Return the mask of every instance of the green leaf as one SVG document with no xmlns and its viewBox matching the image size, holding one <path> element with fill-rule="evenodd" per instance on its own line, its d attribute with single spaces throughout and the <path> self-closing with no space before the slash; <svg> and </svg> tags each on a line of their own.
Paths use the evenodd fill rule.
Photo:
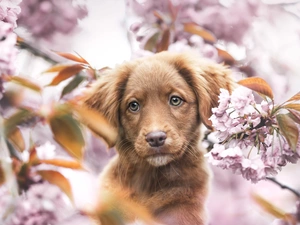
<svg viewBox="0 0 300 225">
<path fill-rule="evenodd" d="M 65 80 L 77 74 L 85 68 L 85 66 L 81 64 L 73 64 L 75 65 L 71 65 L 61 70 L 52 81 L 49 85 L 49 86 L 56 85 Z"/>
<path fill-rule="evenodd" d="M 14 147 L 18 149 L 18 151 L 23 152 L 23 151 L 25 148 L 25 142 L 22 134 L 19 128 L 17 127 L 9 133 L 7 135 L 8 140 L 12 143 Z"/>
<path fill-rule="evenodd" d="M 288 109 L 292 109 L 300 112 L 300 104 L 289 103 L 291 104 L 287 104 L 283 106 L 283 108 Z"/>
<path fill-rule="evenodd" d="M 37 92 L 41 92 L 42 89 L 40 85 L 25 77 L 17 76 L 12 76 L 10 79 L 10 81 L 16 83 L 32 90 Z"/>
<path fill-rule="evenodd" d="M 64 87 L 64 88 L 61 94 L 61 98 L 65 95 L 71 92 L 78 87 L 80 83 L 84 80 L 85 80 L 85 77 L 84 77 L 80 75 L 76 75 L 72 81 L 70 81 L 70 83 Z"/>
<path fill-rule="evenodd" d="M 195 34 L 201 37 L 206 41 L 213 43 L 216 43 L 217 39 L 211 32 L 205 29 L 197 24 L 193 23 L 185 23 L 184 26 L 184 31 L 189 32 L 187 33 Z"/>
<path fill-rule="evenodd" d="M 6 139 L 6 144 L 10 154 L 10 157 L 13 158 L 18 159 L 16 160 L 22 161 L 22 158 L 20 152 L 18 152 L 12 144 Z"/>
<path fill-rule="evenodd" d="M 157 47 L 156 52 L 159 52 L 168 50 L 169 45 L 170 41 L 170 31 L 171 30 L 167 29 L 165 31 L 164 29 L 161 40 L 158 44 Z"/>
<path fill-rule="evenodd" d="M 296 150 L 298 140 L 299 136 L 299 130 L 293 119 L 290 118 L 289 115 L 285 114 L 277 114 L 276 117 L 281 134 L 285 137 L 291 149 L 294 151 Z"/>
<path fill-rule="evenodd" d="M 49 121 L 52 132 L 54 136 L 54 138 L 59 144 L 63 146 L 66 151 L 72 156 L 80 160 L 82 159 L 83 155 L 83 150 L 85 143 L 83 135 L 78 122 L 72 118 L 72 116 L 68 114 L 64 114 L 60 115 L 59 113 L 59 115 L 51 117 Z"/>
<path fill-rule="evenodd" d="M 297 111 L 292 109 L 288 109 L 289 113 L 288 115 L 297 123 L 300 124 L 300 112 Z"/>
<path fill-rule="evenodd" d="M 239 84 L 246 87 L 250 89 L 266 96 L 270 98 L 271 99 L 273 99 L 273 93 L 271 88 L 267 82 L 263 79 L 258 77 L 252 77 L 248 78 L 238 81 L 238 85 Z"/>
<path fill-rule="evenodd" d="M 71 186 L 68 180 L 60 173 L 56 171 L 52 170 L 40 170 L 36 172 L 42 177 L 42 178 L 50 183 L 55 185 L 59 187 L 70 199 L 73 203 L 73 198 Z"/>
<path fill-rule="evenodd" d="M 4 124 L 5 134 L 7 135 L 14 131 L 19 124 L 32 115 L 32 112 L 29 111 L 25 109 L 19 109 L 17 112 L 7 119 L 5 120 L 3 126 Z"/>
<path fill-rule="evenodd" d="M 155 48 L 155 47 L 157 44 L 158 39 L 160 35 L 159 36 L 159 32 L 155 32 L 147 41 L 144 46 L 144 49 L 149 51 L 154 52 Z"/>
</svg>

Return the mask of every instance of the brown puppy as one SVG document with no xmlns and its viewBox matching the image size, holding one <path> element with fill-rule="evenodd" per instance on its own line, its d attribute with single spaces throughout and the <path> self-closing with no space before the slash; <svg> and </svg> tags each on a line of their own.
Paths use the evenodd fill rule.
<svg viewBox="0 0 300 225">
<path fill-rule="evenodd" d="M 208 174 L 200 145 L 200 126 L 203 122 L 209 129 L 211 124 L 208 119 L 211 114 L 211 108 L 217 106 L 220 88 L 231 90 L 232 83 L 228 71 L 225 67 L 188 54 L 178 54 L 163 52 L 152 56 L 125 63 L 110 72 L 99 80 L 95 86 L 92 93 L 85 102 L 88 106 L 102 112 L 110 123 L 118 129 L 119 136 L 116 146 L 118 154 L 107 167 L 101 176 L 103 188 L 113 191 L 126 190 L 125 197 L 146 207 L 159 223 L 171 225 L 200 225 L 205 224 L 206 219 L 204 207 L 208 189 Z"/>
</svg>

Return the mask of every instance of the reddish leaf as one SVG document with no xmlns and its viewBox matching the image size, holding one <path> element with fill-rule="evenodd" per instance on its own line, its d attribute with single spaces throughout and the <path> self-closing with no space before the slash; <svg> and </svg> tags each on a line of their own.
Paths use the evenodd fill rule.
<svg viewBox="0 0 300 225">
<path fill-rule="evenodd" d="M 273 99 L 273 93 L 271 88 L 267 82 L 261 78 L 257 77 L 251 77 L 239 81 L 238 84 L 242 85 L 250 89 L 266 96 L 272 99 Z"/>
<path fill-rule="evenodd" d="M 0 160 L 0 187 L 5 181 L 5 174 L 2 167 L 1 162 Z"/>
<path fill-rule="evenodd" d="M 285 102 L 297 101 L 300 100 L 300 92 L 297 93 L 297 94 L 293 96 L 289 99 Z"/>
<path fill-rule="evenodd" d="M 67 59 L 77 62 L 85 64 L 89 64 L 86 60 L 77 54 L 78 55 L 75 55 L 70 53 L 58 52 L 54 52 L 61 56 Z"/>
<path fill-rule="evenodd" d="M 170 13 L 171 13 L 172 20 L 174 23 L 177 17 L 178 13 L 178 12 L 180 8 L 180 5 L 176 5 L 176 7 L 173 3 L 172 0 L 168 0 L 168 5 Z"/>
<path fill-rule="evenodd" d="M 229 65 L 233 65 L 235 61 L 234 57 L 231 55 L 226 51 L 216 47 L 218 54 L 224 61 L 225 63 Z"/>
<path fill-rule="evenodd" d="M 85 68 L 84 65 L 80 64 L 73 64 L 75 65 L 71 65 L 61 70 L 58 74 L 52 81 L 49 85 L 49 86 L 53 85 L 57 85 L 58 84 L 62 81 L 67 79 L 78 73 Z"/>
<path fill-rule="evenodd" d="M 160 12 L 156 10 L 154 10 L 153 13 L 154 17 L 155 16 L 162 21 L 167 22 L 167 19 L 165 15 Z"/>
<path fill-rule="evenodd" d="M 117 137 L 117 132 L 107 121 L 103 115 L 99 112 L 89 108 L 83 106 L 73 105 L 75 111 L 78 115 L 81 122 L 84 124 L 95 133 L 104 139 L 107 143 L 109 147 L 113 147 L 115 145 Z"/>
<path fill-rule="evenodd" d="M 66 114 L 64 115 L 60 115 L 52 117 L 49 121 L 52 132 L 56 141 L 63 146 L 66 151 L 72 156 L 80 160 L 82 159 L 83 153 L 83 149 L 85 144 L 81 129 L 80 128 L 78 122 L 71 117 L 71 115 Z"/>
<path fill-rule="evenodd" d="M 299 130 L 297 126 L 293 120 L 286 114 L 277 114 L 276 117 L 280 131 L 282 134 L 286 139 L 291 149 L 295 151 L 296 149 L 299 136 Z"/>
<path fill-rule="evenodd" d="M 59 187 L 70 199 L 73 203 L 73 198 L 71 186 L 68 180 L 60 173 L 56 171 L 52 170 L 40 170 L 36 172 L 42 177 L 42 178 L 50 183 L 55 185 Z"/>
<path fill-rule="evenodd" d="M 297 111 L 292 109 L 288 109 L 289 113 L 290 112 L 289 116 L 297 123 L 300 124 L 300 113 Z"/>
<path fill-rule="evenodd" d="M 17 42 L 19 43 L 23 43 L 25 41 L 22 37 L 18 36 L 17 37 Z"/>
<path fill-rule="evenodd" d="M 39 160 L 37 155 L 36 148 L 32 148 L 30 152 L 28 163 L 29 165 L 33 165 L 34 166 L 40 164 L 40 160 Z"/>
<path fill-rule="evenodd" d="M 171 30 L 167 29 L 165 30 L 164 30 L 161 40 L 158 44 L 157 46 L 157 50 L 155 51 L 159 52 L 168 50 L 169 45 L 170 41 L 170 31 Z"/>
<path fill-rule="evenodd" d="M 42 160 L 43 159 L 39 160 L 41 164 L 42 163 L 56 166 L 61 167 L 72 169 L 83 169 L 83 168 L 80 162 L 76 161 L 72 161 L 63 159 L 44 159 Z"/>
<path fill-rule="evenodd" d="M 71 66 L 72 65 L 68 65 L 64 64 L 65 65 L 56 65 L 51 67 L 42 73 L 46 73 L 59 72 L 64 69 Z"/>
<path fill-rule="evenodd" d="M 14 146 L 16 148 L 20 151 L 22 152 L 25 148 L 25 142 L 22 134 L 19 128 L 17 127 L 13 130 L 7 135 L 8 139 Z"/>
<path fill-rule="evenodd" d="M 270 202 L 260 196 L 256 194 L 252 194 L 253 199 L 255 200 L 257 204 L 261 206 L 265 211 L 277 218 L 284 219 L 285 217 L 286 219 L 287 213 L 277 207 Z"/>
<path fill-rule="evenodd" d="M 31 80 L 27 78 L 19 76 L 12 76 L 10 79 L 10 81 L 18 84 L 28 88 L 35 91 L 40 92 L 41 92 L 42 89 L 40 85 L 37 84 Z"/>
<path fill-rule="evenodd" d="M 189 33 L 195 34 L 201 37 L 206 41 L 213 43 L 215 43 L 217 40 L 215 36 L 209 31 L 194 23 L 185 23 L 184 26 L 184 31 L 188 32 Z"/>
<path fill-rule="evenodd" d="M 159 36 L 159 32 L 155 32 L 147 41 L 144 46 L 144 49 L 149 51 L 153 52 L 155 47 L 157 44 L 157 43 Z"/>
<path fill-rule="evenodd" d="M 292 109 L 300 112 L 300 104 L 296 104 L 290 103 L 291 104 L 287 104 L 283 106 L 283 108 L 288 109 Z"/>
<path fill-rule="evenodd" d="M 143 206 L 127 199 L 125 191 L 115 191 L 112 193 L 107 191 L 103 192 L 102 190 L 100 197 L 99 195 L 100 200 L 98 205 L 96 205 L 95 210 L 89 215 L 93 218 L 100 220 L 102 225 L 113 225 L 124 224 L 124 212 L 129 213 L 127 214 L 133 215 L 140 220 L 150 225 L 152 224 L 156 224 L 152 216 L 147 209 Z"/>
</svg>

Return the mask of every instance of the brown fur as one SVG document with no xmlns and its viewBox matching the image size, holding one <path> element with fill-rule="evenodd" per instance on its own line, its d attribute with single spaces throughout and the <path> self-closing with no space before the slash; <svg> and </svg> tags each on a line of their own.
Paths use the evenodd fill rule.
<svg viewBox="0 0 300 225">
<path fill-rule="evenodd" d="M 199 146 L 200 134 L 200 124 L 204 123 L 209 129 L 212 125 L 208 119 L 211 114 L 211 108 L 217 106 L 218 96 L 221 87 L 231 91 L 232 84 L 228 70 L 224 66 L 212 63 L 189 54 L 178 54 L 163 52 L 152 56 L 125 63 L 101 78 L 94 87 L 93 91 L 86 101 L 87 105 L 103 113 L 112 125 L 118 128 L 119 136 L 116 146 L 118 154 L 107 167 L 101 175 L 102 187 L 111 191 L 127 190 L 125 197 L 146 207 L 160 223 L 172 225 L 200 225 L 205 224 L 206 219 L 204 207 L 208 189 L 208 174 L 204 160 L 202 150 Z M 159 148 L 160 153 L 167 154 L 155 157 L 156 148 L 151 148 L 144 138 L 149 132 L 161 130 L 168 134 L 164 145 Z M 170 97 L 176 95 L 185 101 L 179 106 L 173 106 L 169 104 Z M 128 103 L 134 100 L 140 104 L 140 110 L 134 113 L 128 110 Z"/>
</svg>

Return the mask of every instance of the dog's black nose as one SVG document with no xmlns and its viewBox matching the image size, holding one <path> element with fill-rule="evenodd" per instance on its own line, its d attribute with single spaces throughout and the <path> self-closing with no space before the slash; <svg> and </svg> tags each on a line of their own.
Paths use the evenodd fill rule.
<svg viewBox="0 0 300 225">
<path fill-rule="evenodd" d="M 153 147 L 158 147 L 164 145 L 165 141 L 165 140 L 167 137 L 166 133 L 162 131 L 153 131 L 155 132 L 151 132 L 146 135 L 146 140 L 152 148 Z"/>
</svg>

